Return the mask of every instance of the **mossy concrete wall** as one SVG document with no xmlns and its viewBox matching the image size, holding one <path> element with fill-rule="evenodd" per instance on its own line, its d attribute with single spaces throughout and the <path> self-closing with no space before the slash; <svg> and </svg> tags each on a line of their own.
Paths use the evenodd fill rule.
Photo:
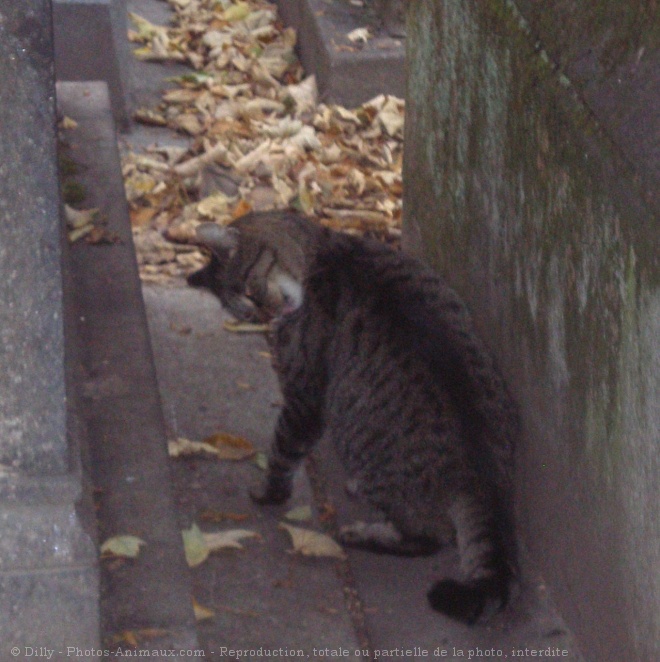
<svg viewBox="0 0 660 662">
<path fill-rule="evenodd" d="M 556 0 L 541 3 L 524 0 L 411 0 L 408 4 L 408 99 L 406 123 L 404 245 L 421 255 L 451 282 L 470 305 L 481 333 L 494 350 L 520 404 L 525 432 L 518 454 L 517 500 L 521 535 L 559 607 L 576 634 L 587 659 L 608 661 L 660 659 L 660 404 L 660 322 L 658 202 L 659 66 L 657 4 L 643 0 L 571 2 Z"/>
</svg>

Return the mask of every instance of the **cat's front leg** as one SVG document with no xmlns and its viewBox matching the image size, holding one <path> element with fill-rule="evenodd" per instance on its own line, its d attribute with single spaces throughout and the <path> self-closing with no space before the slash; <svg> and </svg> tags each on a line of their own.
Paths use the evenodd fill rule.
<svg viewBox="0 0 660 662">
<path fill-rule="evenodd" d="M 256 503 L 262 505 L 279 505 L 285 503 L 291 495 L 292 489 L 293 474 L 287 471 L 283 472 L 281 468 L 269 460 L 267 478 L 259 485 L 250 489 L 250 497 Z"/>
<path fill-rule="evenodd" d="M 274 440 L 271 448 L 266 477 L 263 483 L 250 491 L 250 496 L 256 503 L 266 505 L 276 505 L 284 503 L 291 495 L 294 475 L 301 462 L 309 453 L 320 435 L 320 414 L 307 397 L 287 398 L 277 423 Z"/>
</svg>

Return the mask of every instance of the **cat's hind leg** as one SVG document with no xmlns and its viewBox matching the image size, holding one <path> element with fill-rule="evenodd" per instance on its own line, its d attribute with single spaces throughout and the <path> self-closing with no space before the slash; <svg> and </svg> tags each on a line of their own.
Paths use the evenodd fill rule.
<svg viewBox="0 0 660 662">
<path fill-rule="evenodd" d="M 350 525 L 342 526 L 339 532 L 339 540 L 344 546 L 384 554 L 390 554 L 402 556 L 428 556 L 436 553 L 441 547 L 440 542 L 431 538 L 421 536 L 417 537 L 405 536 L 390 522 L 379 522 L 367 523 L 359 521 Z"/>
</svg>

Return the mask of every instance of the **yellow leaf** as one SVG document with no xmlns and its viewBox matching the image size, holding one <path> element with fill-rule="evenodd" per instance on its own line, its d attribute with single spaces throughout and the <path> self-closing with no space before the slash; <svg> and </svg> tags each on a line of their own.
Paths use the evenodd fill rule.
<svg viewBox="0 0 660 662">
<path fill-rule="evenodd" d="M 143 629 L 131 630 L 125 630 L 109 637 L 110 642 L 114 645 L 121 643 L 132 647 L 137 648 L 142 640 L 147 640 L 159 638 L 169 634 L 168 630 L 160 628 L 141 628 Z"/>
<path fill-rule="evenodd" d="M 307 215 L 312 215 L 314 212 L 314 197 L 312 193 L 309 189 L 302 181 L 299 186 L 298 195 L 298 202 L 302 211 Z"/>
<path fill-rule="evenodd" d="M 163 100 L 167 103 L 177 104 L 178 103 L 192 103 L 199 97 L 200 93 L 198 91 L 185 88 L 173 88 L 165 91 L 162 96 Z"/>
<path fill-rule="evenodd" d="M 199 134 L 203 131 L 203 127 L 196 115 L 189 113 L 185 113 L 175 118 L 173 123 L 176 128 L 194 136 Z"/>
<path fill-rule="evenodd" d="M 252 211 L 252 207 L 250 203 L 245 199 L 241 199 L 234 208 L 232 212 L 232 218 L 235 219 L 245 215 L 251 211 Z"/>
<path fill-rule="evenodd" d="M 233 320 L 225 320 L 222 325 L 225 330 L 235 333 L 266 333 L 269 329 L 269 324 L 258 324 Z"/>
<path fill-rule="evenodd" d="M 77 210 L 65 204 L 65 211 L 67 226 L 72 230 L 78 229 L 86 226 L 92 223 L 98 215 L 100 209 L 96 208 L 81 210 Z"/>
<path fill-rule="evenodd" d="M 164 30 L 164 28 L 153 24 L 141 16 L 133 12 L 129 12 L 128 15 L 130 20 L 136 28 L 138 37 L 141 39 L 147 40 L 154 37 L 155 35 Z"/>
<path fill-rule="evenodd" d="M 139 555 L 140 547 L 147 544 L 145 541 L 135 536 L 127 535 L 120 535 L 107 539 L 101 546 L 100 550 L 102 558 L 135 558 Z"/>
<path fill-rule="evenodd" d="M 134 111 L 133 117 L 135 121 L 144 124 L 154 126 L 167 126 L 167 119 L 161 114 L 155 111 L 148 109 L 141 108 Z"/>
<path fill-rule="evenodd" d="M 93 231 L 95 226 L 91 224 L 88 224 L 69 231 L 68 235 L 68 239 L 70 243 L 74 243 L 83 237 L 87 235 Z"/>
<path fill-rule="evenodd" d="M 138 227 L 148 225 L 153 218 L 158 212 L 158 208 L 154 207 L 139 207 L 139 208 L 130 210 L 130 219 L 132 227 Z"/>
<path fill-rule="evenodd" d="M 112 637 L 112 643 L 115 644 L 122 643 L 133 648 L 137 648 L 139 644 L 135 631 L 126 630 Z"/>
<path fill-rule="evenodd" d="M 243 20 L 251 13 L 250 5 L 246 2 L 239 2 L 226 9 L 223 16 L 226 21 L 233 22 Z"/>
<path fill-rule="evenodd" d="M 150 59 L 153 55 L 151 48 L 146 46 L 133 50 L 133 54 L 137 59 L 144 60 Z"/>
<path fill-rule="evenodd" d="M 68 116 L 64 116 L 59 124 L 60 128 L 67 130 L 75 129 L 78 127 L 78 123 L 74 120 Z"/>
<path fill-rule="evenodd" d="M 341 546 L 332 538 L 324 534 L 314 531 L 290 525 L 284 523 L 280 523 L 278 528 L 282 529 L 288 532 L 291 538 L 293 548 L 293 552 L 307 556 L 324 557 L 329 557 L 341 559 L 345 559 L 345 554 Z"/>
<path fill-rule="evenodd" d="M 209 445 L 215 449 L 219 459 L 230 460 L 240 460 L 247 459 L 253 456 L 256 451 L 253 445 L 247 440 L 241 437 L 224 432 L 220 432 L 212 435 L 204 439 L 203 443 Z"/>
<path fill-rule="evenodd" d="M 204 535 L 199 528 L 194 522 L 190 529 L 182 531 L 185 556 L 189 567 L 195 567 L 201 564 L 208 558 L 209 550 L 205 540 Z"/>
<path fill-rule="evenodd" d="M 199 454 L 208 453 L 216 456 L 218 453 L 217 449 L 213 446 L 204 442 L 192 441 L 186 438 L 179 437 L 174 440 L 168 441 L 168 453 L 170 457 L 175 457 Z"/>
<path fill-rule="evenodd" d="M 263 471 L 267 470 L 268 466 L 268 457 L 265 453 L 261 452 L 257 452 L 254 457 L 254 463 L 257 467 Z"/>
<path fill-rule="evenodd" d="M 244 549 L 239 541 L 246 538 L 257 538 L 261 537 L 256 532 L 242 529 L 229 530 L 202 534 L 209 552 L 214 552 L 226 549 Z"/>
<path fill-rule="evenodd" d="M 368 28 L 361 27 L 363 28 L 357 28 L 346 34 L 348 40 L 354 43 L 366 43 L 372 36 Z"/>
<path fill-rule="evenodd" d="M 204 607 L 197 602 L 193 596 L 192 600 L 195 618 L 198 621 L 207 620 L 212 618 L 215 616 L 215 612 L 211 609 Z"/>
<path fill-rule="evenodd" d="M 197 210 L 199 214 L 207 218 L 228 217 L 229 215 L 229 206 L 230 200 L 227 195 L 218 191 L 204 198 L 199 202 L 197 204 Z"/>
</svg>

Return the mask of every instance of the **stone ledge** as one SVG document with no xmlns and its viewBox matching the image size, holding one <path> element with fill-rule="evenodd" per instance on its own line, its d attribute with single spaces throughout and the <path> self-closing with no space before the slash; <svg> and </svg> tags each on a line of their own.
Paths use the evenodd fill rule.
<svg viewBox="0 0 660 662">
<path fill-rule="evenodd" d="M 86 206 L 101 208 L 108 231 L 119 238 L 116 244 L 101 246 L 78 242 L 69 247 L 70 301 L 64 316 L 79 340 L 80 354 L 76 378 L 81 404 L 79 413 L 88 432 L 93 482 L 98 491 L 97 502 L 100 538 L 129 533 L 147 541 L 136 562 L 102 573 L 102 629 L 107 634 L 135 628 L 158 628 L 177 633 L 191 643 L 196 641 L 190 579 L 171 494 L 165 430 L 134 249 L 107 86 L 103 82 L 63 83 L 56 86 L 60 110 L 78 123 L 77 128 L 67 134 L 67 142 L 81 170 L 77 178 L 87 191 Z"/>
</svg>

